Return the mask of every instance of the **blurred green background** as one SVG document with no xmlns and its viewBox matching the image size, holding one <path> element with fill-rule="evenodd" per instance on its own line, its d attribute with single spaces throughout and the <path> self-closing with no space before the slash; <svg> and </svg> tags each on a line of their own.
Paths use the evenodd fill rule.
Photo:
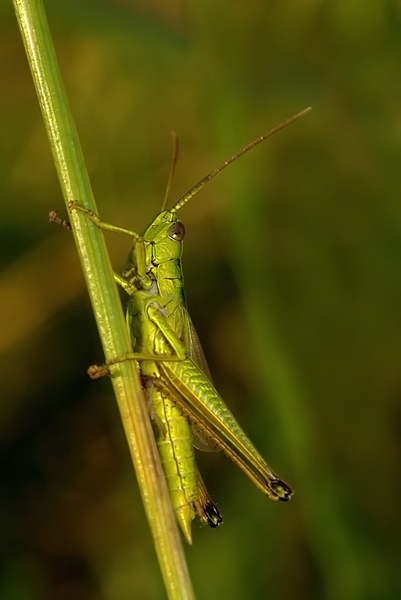
<svg viewBox="0 0 401 600">
<path fill-rule="evenodd" d="M 107 221 L 141 231 L 161 207 L 171 156 L 171 128 L 180 135 L 181 150 L 171 201 L 175 200 L 209 171 L 243 145 L 309 104 L 314 111 L 231 166 L 181 211 L 187 230 L 184 261 L 188 306 L 207 354 L 217 388 L 269 462 L 296 492 L 289 504 L 271 504 L 223 455 L 199 456 L 203 476 L 226 521 L 215 531 L 193 524 L 194 545 L 185 549 L 198 599 L 385 600 L 401 597 L 400 507 L 401 399 L 401 196 L 400 169 L 401 149 L 401 3 L 395 2 L 211 0 L 71 0 L 47 3 L 48 19 L 101 216 Z M 1 376 L 1 463 L 0 488 L 1 549 L 0 597 L 4 600 L 111 600 L 164 598 L 163 588 L 109 380 L 90 382 L 84 371 L 93 362 L 102 362 L 102 352 L 71 235 L 46 221 L 50 209 L 66 214 L 11 2 L 0 1 L 1 236 L 0 310 Z M 107 236 L 114 267 L 121 271 L 131 242 L 122 236 Z"/>
</svg>

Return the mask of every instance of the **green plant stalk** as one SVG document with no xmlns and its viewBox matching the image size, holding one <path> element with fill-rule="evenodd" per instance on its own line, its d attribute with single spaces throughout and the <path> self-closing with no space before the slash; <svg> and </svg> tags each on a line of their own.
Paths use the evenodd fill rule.
<svg viewBox="0 0 401 600">
<path fill-rule="evenodd" d="M 180 540 L 170 502 L 136 368 L 134 361 L 126 361 L 113 368 L 112 381 L 151 530 L 169 599 L 190 599 L 194 597 Z M 96 212 L 96 208 L 87 175 L 76 131 L 61 78 L 43 6 L 41 0 L 13 0 L 14 6 L 39 100 L 64 198 L 66 203 L 75 200 L 82 206 Z M 102 234 L 84 215 L 75 210 L 71 216 L 73 231 L 88 287 L 106 358 L 111 359 L 130 351 L 130 344 L 120 301 Z"/>
</svg>

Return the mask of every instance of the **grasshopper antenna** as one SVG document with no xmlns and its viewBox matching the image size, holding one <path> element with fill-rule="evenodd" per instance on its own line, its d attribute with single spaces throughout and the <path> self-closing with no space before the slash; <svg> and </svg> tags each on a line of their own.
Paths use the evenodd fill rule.
<svg viewBox="0 0 401 600">
<path fill-rule="evenodd" d="M 311 110 L 311 106 L 294 115 L 273 128 L 265 134 L 257 138 L 238 151 L 219 166 L 210 172 L 183 196 L 178 201 L 170 210 L 170 212 L 175 212 L 179 210 L 213 178 L 238 158 L 271 136 L 294 122 L 303 116 Z"/>
<path fill-rule="evenodd" d="M 175 173 L 177 163 L 179 148 L 179 140 L 177 134 L 173 131 L 171 132 L 173 143 L 173 152 L 170 170 L 169 176 L 166 189 L 165 195 L 162 206 L 162 211 L 166 210 L 168 200 Z"/>
</svg>

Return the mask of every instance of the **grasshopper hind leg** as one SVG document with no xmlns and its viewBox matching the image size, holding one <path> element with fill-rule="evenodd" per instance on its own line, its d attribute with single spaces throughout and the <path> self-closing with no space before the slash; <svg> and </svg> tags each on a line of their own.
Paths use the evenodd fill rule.
<svg viewBox="0 0 401 600">
<path fill-rule="evenodd" d="M 274 491 L 277 495 L 278 499 L 284 502 L 288 501 L 291 497 L 293 493 L 291 488 L 282 480 L 276 477 L 275 480 L 270 481 L 270 486 Z"/>
<path fill-rule="evenodd" d="M 196 507 L 197 511 L 197 516 L 200 518 L 201 522 L 213 528 L 217 527 L 223 523 L 223 518 L 217 507 L 213 502 L 208 492 L 198 469 L 197 467 L 197 477 L 199 500 Z"/>
</svg>

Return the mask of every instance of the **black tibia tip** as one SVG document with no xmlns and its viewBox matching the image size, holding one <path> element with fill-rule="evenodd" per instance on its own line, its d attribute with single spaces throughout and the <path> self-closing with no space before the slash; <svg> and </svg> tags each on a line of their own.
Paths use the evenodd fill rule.
<svg viewBox="0 0 401 600">
<path fill-rule="evenodd" d="M 278 499 L 281 501 L 287 501 L 291 498 L 292 494 L 293 493 L 291 488 L 282 480 L 278 478 L 275 479 L 275 480 L 271 482 L 271 487 L 277 495 Z"/>
<path fill-rule="evenodd" d="M 208 502 L 206 502 L 204 506 L 204 518 L 210 527 L 215 528 L 219 526 L 223 522 L 223 518 L 221 514 L 215 505 Z"/>
</svg>

